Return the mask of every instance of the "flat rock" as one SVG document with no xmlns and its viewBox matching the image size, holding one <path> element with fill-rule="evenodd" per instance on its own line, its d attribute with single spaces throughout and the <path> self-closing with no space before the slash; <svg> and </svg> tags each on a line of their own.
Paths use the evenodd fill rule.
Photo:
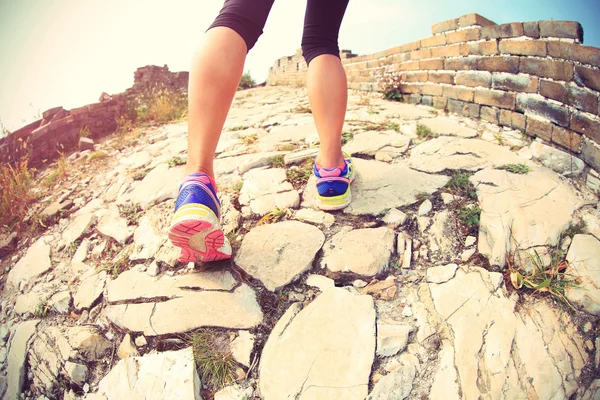
<svg viewBox="0 0 600 400">
<path fill-rule="evenodd" d="M 285 221 L 280 223 L 258 226 L 254 228 L 245 235 L 241 246 L 235 258 L 235 263 L 246 272 L 262 282 L 266 288 L 272 291 L 276 290 L 298 278 L 300 274 L 311 268 L 315 255 L 321 248 L 325 239 L 323 233 L 317 228 L 311 225 L 295 221 Z"/>
<path fill-rule="evenodd" d="M 550 171 L 544 168 L 532 167 L 531 173 L 523 174 L 514 174 L 507 171 L 492 169 L 486 169 L 477 173 L 469 179 L 476 188 L 481 211 L 478 243 L 478 252 L 489 258 L 491 265 L 505 266 L 505 253 L 517 251 L 517 242 L 520 250 L 538 246 L 557 246 L 560 234 L 570 225 L 573 213 L 577 207 L 577 199 L 569 187 Z"/>
<path fill-rule="evenodd" d="M 307 285 L 318 288 L 322 292 L 328 289 L 335 287 L 335 281 L 332 279 L 322 275 L 312 274 L 307 277 L 306 282 Z"/>
<path fill-rule="evenodd" d="M 259 388 L 263 398 L 283 399 L 287 398 L 325 400 L 335 399 L 362 400 L 367 396 L 369 379 L 375 352 L 375 309 L 371 296 L 354 295 L 342 288 L 333 288 L 318 296 L 314 301 L 301 311 L 298 302 L 291 306 L 278 322 L 269 337 L 262 353 L 259 371 Z"/>
<path fill-rule="evenodd" d="M 508 298 L 503 287 L 503 275 L 472 267 L 469 273 L 458 271 L 455 278 L 443 284 L 428 284 L 436 311 L 443 320 L 447 321 L 453 332 L 455 365 L 463 398 L 519 398 L 528 393 L 527 397 L 544 398 L 567 398 L 577 390 L 577 383 L 566 378 L 570 374 L 577 377 L 587 358 L 580 335 L 567 314 L 553 309 L 544 301 L 534 302 L 518 313 L 514 313 L 515 302 Z M 525 388 L 511 382 L 528 382 Z M 485 386 L 479 385 L 482 381 L 488 382 Z"/>
<path fill-rule="evenodd" d="M 595 315 L 600 315 L 600 241 L 591 235 L 575 235 L 572 242 L 567 255 L 567 260 L 569 264 L 574 270 L 574 274 L 582 279 L 579 287 L 567 288 L 566 293 L 567 299 L 572 303 L 582 307 L 586 311 Z"/>
<path fill-rule="evenodd" d="M 26 378 L 26 359 L 28 348 L 28 342 L 35 333 L 39 320 L 28 320 L 17 325 L 12 340 L 8 357 L 7 382 L 7 388 L 3 399 L 17 399 L 21 397 L 21 391 Z"/>
<path fill-rule="evenodd" d="M 456 234 L 455 226 L 448 210 L 442 210 L 434 215 L 431 219 L 431 225 L 426 229 L 427 237 L 429 241 L 429 249 L 433 256 L 436 260 L 446 262 L 451 260 L 455 257 L 456 251 L 459 247 L 460 243 L 460 239 Z"/>
<path fill-rule="evenodd" d="M 443 266 L 431 267 L 427 269 L 427 282 L 432 283 L 442 283 L 446 282 L 454 277 L 458 268 L 457 264 L 452 263 Z"/>
<path fill-rule="evenodd" d="M 430 200 L 428 199 L 426 199 L 419 207 L 417 214 L 419 216 L 425 216 L 431 212 L 432 208 L 432 204 Z"/>
<path fill-rule="evenodd" d="M 417 195 L 421 193 L 431 194 L 446 184 L 450 178 L 446 176 L 423 173 L 416 171 L 402 165 L 392 165 L 377 161 L 359 159 L 355 158 L 354 162 L 357 170 L 357 175 L 352 187 L 352 203 L 344 209 L 344 213 L 359 215 L 379 215 L 390 209 L 412 204 L 417 202 Z M 314 176 L 309 179 L 304 191 L 302 207 L 316 207 L 316 180 Z"/>
<path fill-rule="evenodd" d="M 114 205 L 113 204 L 101 218 L 96 228 L 101 233 L 104 235 L 112 238 L 122 245 L 130 238 L 133 233 L 133 227 L 128 226 L 127 220 L 125 218 L 121 217 L 118 208 Z"/>
<path fill-rule="evenodd" d="M 335 221 L 335 217 L 331 214 L 323 211 L 306 208 L 304 208 L 297 211 L 294 215 L 295 218 L 301 221 L 324 225 L 326 227 L 331 227 Z"/>
<path fill-rule="evenodd" d="M 136 151 L 127 157 L 121 158 L 119 161 L 120 163 L 125 165 L 131 170 L 138 169 L 143 167 L 147 165 L 151 162 L 151 154 L 147 151 Z"/>
<path fill-rule="evenodd" d="M 401 225 L 406 221 L 407 217 L 405 213 L 400 210 L 396 209 L 391 209 L 383 218 L 382 220 L 387 224 L 392 226 L 397 227 Z"/>
<path fill-rule="evenodd" d="M 308 149 L 302 150 L 290 153 L 285 154 L 284 159 L 284 163 L 287 165 L 297 164 L 303 162 L 304 160 L 311 159 L 315 158 L 318 154 L 319 150 L 318 148 L 310 148 Z"/>
<path fill-rule="evenodd" d="M 418 145 L 411 150 L 409 162 L 409 166 L 416 170 L 431 173 L 437 173 L 447 170 L 458 170 L 477 171 L 487 167 L 495 167 L 507 164 L 516 164 L 527 162 L 504 146 L 501 146 L 477 139 L 461 139 L 449 137 L 443 137 L 431 140 Z"/>
<path fill-rule="evenodd" d="M 214 400 L 241 400 L 248 399 L 246 393 L 236 386 L 228 386 L 216 392 L 214 396 Z"/>
<path fill-rule="evenodd" d="M 42 237 L 35 242 L 27 251 L 25 254 L 17 263 L 8 274 L 8 282 L 9 282 L 16 287 L 22 282 L 27 282 L 45 273 L 51 268 L 50 247 L 46 242 L 46 238 Z"/>
<path fill-rule="evenodd" d="M 193 351 L 190 347 L 182 350 L 163 352 L 142 357 L 132 357 L 120 360 L 98 384 L 98 393 L 109 399 L 164 399 L 201 400 L 200 392 L 201 384 L 197 373 L 193 356 Z"/>
<path fill-rule="evenodd" d="M 147 336 L 152 336 L 186 332 L 204 326 L 212 326 L 242 329 L 248 329 L 260 324 L 263 316 L 254 291 L 247 285 L 241 284 L 234 289 L 237 283 L 229 272 L 203 272 L 174 276 L 165 275 L 159 278 L 152 277 L 140 270 L 132 269 L 121 274 L 118 278 L 107 285 L 107 299 L 109 303 L 106 312 L 108 319 L 120 327 L 133 332 L 141 332 Z"/>
<path fill-rule="evenodd" d="M 583 171 L 585 167 L 585 163 L 580 159 L 568 153 L 547 145 L 538 141 L 534 141 L 530 146 L 532 156 L 545 166 L 557 173 L 564 176 L 579 176 Z"/>
<path fill-rule="evenodd" d="M 138 227 L 134 230 L 134 244 L 133 251 L 129 257 L 132 260 L 143 260 L 153 258 L 168 239 L 168 230 L 173 211 L 170 204 L 165 203 L 157 205 L 151 208 L 140 218 Z"/>
<path fill-rule="evenodd" d="M 52 309 L 54 311 L 60 314 L 64 314 L 68 313 L 70 307 L 71 301 L 71 294 L 68 290 L 64 290 L 55 294 L 49 299 L 48 304 Z"/>
<path fill-rule="evenodd" d="M 160 203 L 168 199 L 176 198 L 178 190 L 178 186 L 185 175 L 185 166 L 171 168 L 166 164 L 160 164 L 147 174 L 143 179 L 132 191 L 121 196 L 117 200 L 117 204 L 124 204 L 128 202 L 135 204 L 139 203 L 141 207 L 145 209 L 156 203 Z"/>
<path fill-rule="evenodd" d="M 427 118 L 432 118 L 436 116 L 427 110 L 427 109 L 413 105 L 396 102 L 384 102 L 378 107 L 383 110 L 381 112 L 385 117 L 394 118 L 400 118 L 404 120 L 413 120 Z"/>
<path fill-rule="evenodd" d="M 250 367 L 250 359 L 252 351 L 254 347 L 255 338 L 253 334 L 243 330 L 238 332 L 238 336 L 231 342 L 231 350 L 232 354 L 237 361 L 246 367 Z"/>
<path fill-rule="evenodd" d="M 377 356 L 387 357 L 392 356 L 404 350 L 408 344 L 409 336 L 413 329 L 410 325 L 398 323 L 394 321 L 383 321 L 378 319 L 377 324 Z"/>
<path fill-rule="evenodd" d="M 393 251 L 395 238 L 394 231 L 386 227 L 359 229 L 349 231 L 343 230 L 332 237 L 323 247 L 323 257 L 320 264 L 322 268 L 326 268 L 333 272 L 350 272 L 365 276 L 374 276 L 387 270 L 390 258 Z"/>
<path fill-rule="evenodd" d="M 367 400 L 405 400 L 411 393 L 416 373 L 416 368 L 411 365 L 398 367 L 398 369 L 383 377 L 375 386 L 372 391 L 366 399 Z"/>
<path fill-rule="evenodd" d="M 74 242 L 90 230 L 92 226 L 96 223 L 97 219 L 96 215 L 90 212 L 76 216 L 67 227 L 63 233 L 62 237 L 65 243 L 69 244 Z"/>
<path fill-rule="evenodd" d="M 426 119 L 419 121 L 420 124 L 428 127 L 436 134 L 444 136 L 455 136 L 465 138 L 473 138 L 477 136 L 477 131 L 459 124 L 455 119 L 449 117 L 439 116 L 434 118 Z"/>
<path fill-rule="evenodd" d="M 435 374 L 433 383 L 431 388 L 430 397 L 433 400 L 441 399 L 454 400 L 460 400 L 458 382 L 457 384 L 458 378 L 454 362 L 454 348 L 449 341 L 444 341 L 443 346 L 439 354 L 440 364 L 438 369 Z"/>
<path fill-rule="evenodd" d="M 34 314 L 38 306 L 42 306 L 46 304 L 46 302 L 52 293 L 44 292 L 37 292 L 33 291 L 25 294 L 18 295 L 16 301 L 14 308 L 14 312 L 20 315 L 27 314 L 29 313 Z"/>
<path fill-rule="evenodd" d="M 74 305 L 77 310 L 86 309 L 90 308 L 102 294 L 104 291 L 105 284 L 107 279 L 107 275 L 106 271 L 97 272 L 91 269 L 82 279 L 81 283 L 73 298 Z"/>
<path fill-rule="evenodd" d="M 343 151 L 350 155 L 358 154 L 374 156 L 379 150 L 393 143 L 403 137 L 408 142 L 410 139 L 399 134 L 392 130 L 383 132 L 371 131 L 356 134 L 349 143 L 343 146 Z"/>
<path fill-rule="evenodd" d="M 139 353 L 133 342 L 129 333 L 127 333 L 123 339 L 117 350 L 117 356 L 121 359 L 131 357 L 135 357 L 139 356 Z"/>
<path fill-rule="evenodd" d="M 276 208 L 282 209 L 289 208 L 296 208 L 299 204 L 299 194 L 294 190 L 292 185 L 286 181 L 286 169 L 278 168 L 261 170 L 256 169 L 248 172 L 244 177 L 244 183 L 240 192 L 239 201 L 241 205 L 249 205 L 254 213 L 260 215 L 264 215 Z"/>
</svg>

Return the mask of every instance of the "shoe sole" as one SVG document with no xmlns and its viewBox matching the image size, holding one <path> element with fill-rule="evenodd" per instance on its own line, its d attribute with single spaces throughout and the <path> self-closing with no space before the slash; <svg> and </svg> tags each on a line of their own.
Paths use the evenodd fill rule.
<svg viewBox="0 0 600 400">
<path fill-rule="evenodd" d="M 225 243 L 225 236 L 214 213 L 197 208 L 191 216 L 189 210 L 184 217 L 179 217 L 175 212 L 174 221 L 169 230 L 168 236 L 173 245 L 181 249 L 181 253 L 179 259 L 180 262 L 198 262 L 196 261 L 208 262 L 217 261 L 231 258 L 231 254 L 220 251 Z"/>
</svg>

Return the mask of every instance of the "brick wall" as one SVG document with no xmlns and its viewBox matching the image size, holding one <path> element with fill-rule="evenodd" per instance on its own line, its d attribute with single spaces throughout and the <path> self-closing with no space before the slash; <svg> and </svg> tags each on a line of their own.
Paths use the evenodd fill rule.
<svg viewBox="0 0 600 400">
<path fill-rule="evenodd" d="M 155 87 L 166 88 L 175 91 L 187 91 L 189 72 L 170 72 L 165 64 L 165 67 L 149 66 L 138 68 L 134 73 L 134 84 L 123 93 L 110 96 L 103 94 L 100 102 L 69 110 L 59 107 L 53 108 L 44 112 L 41 120 L 36 121 L 12 133 L 7 137 L 0 139 L 0 163 L 11 163 L 29 154 L 29 163 L 33 166 L 39 165 L 58 156 L 59 152 L 66 152 L 77 148 L 81 132 L 85 130 L 89 131 L 90 137 L 95 139 L 116 132 L 118 118 L 129 111 L 139 95 L 149 95 Z"/>
<path fill-rule="evenodd" d="M 432 25 L 433 36 L 368 55 L 355 56 L 348 52 L 342 53 L 342 61 L 347 73 L 350 88 L 365 91 L 382 91 L 378 78 L 385 71 L 399 75 L 401 80 L 400 88 L 406 100 L 413 103 L 419 103 L 521 130 L 533 137 L 540 137 L 576 154 L 596 169 L 600 169 L 600 49 L 583 45 L 583 29 L 579 23 L 567 21 L 541 21 L 498 25 L 476 13 Z M 306 78 L 306 66 L 299 50 L 294 56 L 279 58 L 269 72 L 268 84 L 303 85 Z"/>
</svg>

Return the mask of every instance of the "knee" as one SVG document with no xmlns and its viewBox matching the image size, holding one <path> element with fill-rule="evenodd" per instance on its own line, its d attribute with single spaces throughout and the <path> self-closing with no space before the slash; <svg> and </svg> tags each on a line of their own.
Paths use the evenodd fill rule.
<svg viewBox="0 0 600 400">
<path fill-rule="evenodd" d="M 308 66 L 312 60 L 318 56 L 325 54 L 330 54 L 339 57 L 339 49 L 337 39 L 337 35 L 333 37 L 316 33 L 305 32 L 303 36 L 301 48 L 302 47 L 303 56 Z"/>
<path fill-rule="evenodd" d="M 227 27 L 233 30 L 240 35 L 245 42 L 248 51 L 254 46 L 261 35 L 269 12 L 274 0 L 265 0 L 253 2 L 234 0 L 228 0 L 213 23 L 208 29 L 216 27 Z"/>
</svg>

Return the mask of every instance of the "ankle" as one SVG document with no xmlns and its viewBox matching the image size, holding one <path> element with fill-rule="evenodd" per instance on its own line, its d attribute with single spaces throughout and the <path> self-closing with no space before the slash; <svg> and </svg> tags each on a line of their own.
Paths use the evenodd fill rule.
<svg viewBox="0 0 600 400">
<path fill-rule="evenodd" d="M 320 153 L 317 157 L 315 161 L 319 168 L 327 168 L 325 169 L 338 168 L 343 169 L 345 165 L 345 159 L 343 154 L 341 151 L 337 154 L 333 155 L 334 156 Z"/>
<path fill-rule="evenodd" d="M 207 168 L 207 167 L 190 164 L 186 164 L 186 175 L 192 174 L 195 173 L 202 173 L 207 175 L 213 180 L 215 179 L 214 170 L 211 168 Z"/>
</svg>

